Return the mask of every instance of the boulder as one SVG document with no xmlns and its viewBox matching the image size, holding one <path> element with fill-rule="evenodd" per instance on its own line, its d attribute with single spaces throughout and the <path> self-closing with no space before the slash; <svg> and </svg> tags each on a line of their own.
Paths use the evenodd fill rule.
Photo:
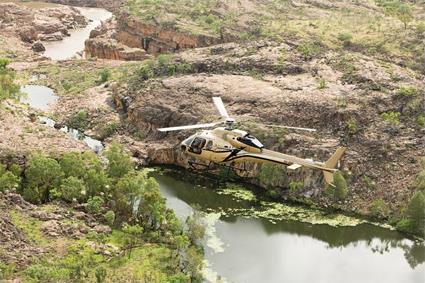
<svg viewBox="0 0 425 283">
<path fill-rule="evenodd" d="M 39 41 L 38 41 L 34 43 L 31 48 L 34 52 L 44 52 L 46 50 L 43 44 Z"/>
</svg>

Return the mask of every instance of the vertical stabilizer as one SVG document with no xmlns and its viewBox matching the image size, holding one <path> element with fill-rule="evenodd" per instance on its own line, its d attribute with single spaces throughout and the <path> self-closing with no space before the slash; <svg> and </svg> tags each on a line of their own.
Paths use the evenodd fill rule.
<svg viewBox="0 0 425 283">
<path fill-rule="evenodd" d="M 346 149 L 345 147 L 339 147 L 336 151 L 325 163 L 325 167 L 331 169 L 335 169 L 338 164 L 339 161 L 343 155 L 345 153 Z M 327 184 L 331 184 L 333 181 L 333 172 L 323 171 L 324 177 Z"/>
</svg>

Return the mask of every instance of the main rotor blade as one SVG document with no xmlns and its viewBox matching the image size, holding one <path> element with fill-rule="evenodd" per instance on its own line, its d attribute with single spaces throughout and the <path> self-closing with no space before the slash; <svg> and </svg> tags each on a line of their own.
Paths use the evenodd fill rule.
<svg viewBox="0 0 425 283">
<path fill-rule="evenodd" d="M 223 118 L 229 118 L 229 116 L 222 101 L 221 97 L 213 97 L 213 101 L 216 107 L 220 114 Z"/>
<path fill-rule="evenodd" d="M 272 127 L 282 128 L 289 129 L 305 131 L 314 132 L 318 131 L 316 129 L 308 128 L 296 127 L 284 126 L 278 125 L 264 124 L 265 126 Z"/>
<path fill-rule="evenodd" d="M 175 131 L 184 130 L 194 129 L 205 128 L 213 127 L 221 123 L 222 122 L 216 122 L 212 123 L 201 124 L 191 125 L 180 126 L 164 128 L 159 128 L 158 131 L 165 132 Z"/>
</svg>

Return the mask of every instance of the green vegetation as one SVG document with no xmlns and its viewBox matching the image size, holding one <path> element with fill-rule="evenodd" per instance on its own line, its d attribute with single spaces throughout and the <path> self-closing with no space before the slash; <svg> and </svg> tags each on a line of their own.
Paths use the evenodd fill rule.
<svg viewBox="0 0 425 283">
<path fill-rule="evenodd" d="M 166 208 L 165 200 L 161 196 L 158 183 L 152 178 L 148 178 L 145 172 L 135 171 L 131 158 L 119 144 L 113 143 L 104 153 L 107 162 L 90 152 L 82 153 L 72 152 L 56 158 L 37 153 L 30 155 L 27 167 L 22 173 L 22 181 L 11 171 L 20 172 L 15 166 L 0 166 L 0 179 L 4 176 L 13 176 L 11 184 L 28 200 L 34 203 L 49 203 L 53 200 L 65 202 L 73 202 L 83 204 L 87 212 L 98 218 L 98 222 L 104 222 L 115 229 L 111 236 L 101 239 L 90 234 L 87 239 L 71 240 L 71 245 L 64 256 L 49 254 L 39 259 L 24 271 L 25 282 L 49 282 L 58 280 L 62 282 L 98 282 L 105 278 L 105 274 L 112 277 L 118 282 L 138 282 L 147 278 L 161 282 L 170 282 L 171 278 L 185 278 L 192 282 L 201 282 L 202 278 L 200 271 L 202 267 L 203 251 L 200 245 L 204 227 L 199 218 L 189 218 L 185 226 L 178 220 L 173 211 Z M 50 243 L 42 235 L 40 228 L 41 222 L 21 215 L 19 211 L 12 213 L 13 222 L 18 228 L 22 229 L 32 242 L 38 245 Z M 99 244 L 110 243 L 118 246 L 125 254 L 107 255 L 99 254 L 86 240 L 94 241 Z"/>
<path fill-rule="evenodd" d="M 385 112 L 381 114 L 381 118 L 385 121 L 386 121 L 394 125 L 399 125 L 400 123 L 400 112 L 390 111 L 389 112 Z"/>
<path fill-rule="evenodd" d="M 107 124 L 102 128 L 101 133 L 101 138 L 102 140 L 112 136 L 113 135 L 118 131 L 119 127 L 119 123 L 115 122 L 112 122 Z"/>
<path fill-rule="evenodd" d="M 20 176 L 19 172 L 15 172 L 6 170 L 6 166 L 1 164 L 0 165 L 0 192 L 5 190 L 8 189 L 16 188 L 19 186 L 20 180 Z"/>
<path fill-rule="evenodd" d="M 421 169 L 416 178 L 413 184 L 413 188 L 415 192 L 408 204 L 403 214 L 402 218 L 397 224 L 397 229 L 401 231 L 413 234 L 420 235 L 421 237 L 425 237 L 425 160 L 423 157 L 420 162 Z"/>
<path fill-rule="evenodd" d="M 15 76 L 16 76 L 14 71 L 8 68 L 8 64 L 10 63 L 10 60 L 5 58 L 0 58 L 0 102 L 6 99 L 18 99 L 20 96 L 20 88 L 18 84 L 16 84 L 15 80 Z"/>
<path fill-rule="evenodd" d="M 390 211 L 390 209 L 388 205 L 384 200 L 380 199 L 373 201 L 370 207 L 370 213 L 373 217 L 380 218 L 388 218 Z"/>
<path fill-rule="evenodd" d="M 344 177 L 340 171 L 336 171 L 333 175 L 334 180 L 332 184 L 330 184 L 327 186 L 325 191 L 328 196 L 332 197 L 336 200 L 343 200 L 347 197 L 348 193 L 347 183 Z"/>
<path fill-rule="evenodd" d="M 151 59 L 143 61 L 142 64 L 135 73 L 136 76 L 134 77 L 135 81 L 134 83 L 138 83 L 139 80 L 144 81 L 155 77 L 166 76 L 172 76 L 178 74 L 185 74 L 192 73 L 193 69 L 192 65 L 185 62 L 180 62 L 174 61 L 172 55 L 165 54 L 161 54 L 155 60 Z"/>
<path fill-rule="evenodd" d="M 291 193 L 296 193 L 300 191 L 304 188 L 304 183 L 300 181 L 291 181 L 289 184 L 289 189 Z"/>
<path fill-rule="evenodd" d="M 100 78 L 100 82 L 103 83 L 107 82 L 110 78 L 111 76 L 111 71 L 108 69 L 102 69 L 99 73 Z"/>
<path fill-rule="evenodd" d="M 326 80 L 324 78 L 320 78 L 319 80 L 318 89 L 322 89 L 326 88 Z"/>
<path fill-rule="evenodd" d="M 356 119 L 352 118 L 350 118 L 346 123 L 347 129 L 349 134 L 353 136 L 358 132 L 358 127 Z"/>
<path fill-rule="evenodd" d="M 66 123 L 70 128 L 77 129 L 82 131 L 86 130 L 89 125 L 89 112 L 88 114 L 87 110 L 79 110 L 71 115 L 67 120 Z"/>
<path fill-rule="evenodd" d="M 416 88 L 409 86 L 404 86 L 400 87 L 396 94 L 399 96 L 406 97 L 414 96 L 418 94 L 418 90 Z"/>
<path fill-rule="evenodd" d="M 259 178 L 260 183 L 265 185 L 268 189 L 278 186 L 281 180 L 286 178 L 286 167 L 282 165 L 276 164 L 272 164 L 264 163 L 266 164 L 262 164 L 260 171 Z"/>
<path fill-rule="evenodd" d="M 399 20 L 404 24 L 404 28 L 407 29 L 408 24 L 413 20 L 413 15 L 411 7 L 409 4 L 399 0 L 376 0 L 377 4 L 383 7 L 388 14 L 392 16 L 397 18 Z"/>
<path fill-rule="evenodd" d="M 165 0 L 126 0 L 125 5 L 132 16 L 137 19 L 143 22 L 153 22 L 158 23 L 163 26 L 170 27 L 187 32 L 199 34 L 205 34 L 213 36 L 219 36 L 223 26 L 230 27 L 234 25 L 235 17 L 230 11 L 223 15 L 219 15 L 210 11 L 218 6 L 218 1 L 214 0 L 201 0 L 197 1 L 185 0 L 177 0 L 173 1 Z"/>
</svg>

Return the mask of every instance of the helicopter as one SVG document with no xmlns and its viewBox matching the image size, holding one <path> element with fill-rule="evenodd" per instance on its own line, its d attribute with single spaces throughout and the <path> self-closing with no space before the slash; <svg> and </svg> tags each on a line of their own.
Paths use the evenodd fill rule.
<svg viewBox="0 0 425 283">
<path fill-rule="evenodd" d="M 209 130 L 203 130 L 192 135 L 181 142 L 180 147 L 181 151 L 191 156 L 218 164 L 222 164 L 226 165 L 245 162 L 249 161 L 259 163 L 274 163 L 286 165 L 288 169 L 293 170 L 303 167 L 322 170 L 326 184 L 333 184 L 333 173 L 337 171 L 337 166 L 346 149 L 345 147 L 339 147 L 331 157 L 325 162 L 320 162 L 302 158 L 266 149 L 262 143 L 255 137 L 248 132 L 241 130 L 235 128 L 235 119 L 230 117 L 222 101 L 221 97 L 213 97 L 213 102 L 223 120 L 210 123 L 180 126 L 163 128 L 157 130 L 161 132 L 166 132 L 197 129 L 214 128 Z M 315 132 L 315 129 L 304 128 L 274 125 L 265 125 L 288 129 Z"/>
</svg>

